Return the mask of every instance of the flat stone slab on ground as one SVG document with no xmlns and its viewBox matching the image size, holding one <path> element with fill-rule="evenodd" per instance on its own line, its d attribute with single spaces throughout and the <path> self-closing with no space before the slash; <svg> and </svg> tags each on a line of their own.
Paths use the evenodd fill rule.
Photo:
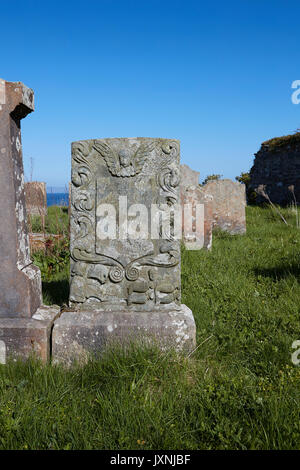
<svg viewBox="0 0 300 470">
<path fill-rule="evenodd" d="M 76 361 L 84 364 L 90 355 L 101 354 L 108 346 L 116 344 L 122 345 L 137 341 L 147 343 L 155 341 L 162 349 L 173 346 L 178 351 L 190 352 L 194 349 L 196 342 L 196 327 L 192 312 L 188 307 L 182 304 L 180 309 L 167 311 L 139 312 L 134 311 L 120 312 L 73 311 L 63 312 L 60 318 L 55 323 L 52 335 L 52 355 L 54 363 L 62 363 L 68 366 Z"/>
<path fill-rule="evenodd" d="M 50 346 L 51 332 L 54 321 L 59 315 L 60 311 L 60 307 L 56 306 L 41 306 L 31 318 L 0 318 L 0 363 L 5 364 L 8 359 L 20 357 L 24 359 L 28 358 L 33 355 L 45 362 L 49 361 L 50 357 Z"/>
</svg>

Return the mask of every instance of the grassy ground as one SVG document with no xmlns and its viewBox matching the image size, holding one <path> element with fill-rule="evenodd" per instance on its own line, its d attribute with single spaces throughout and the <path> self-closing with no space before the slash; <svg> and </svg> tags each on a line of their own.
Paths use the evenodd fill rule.
<svg viewBox="0 0 300 470">
<path fill-rule="evenodd" d="M 293 365 L 291 358 L 293 341 L 300 340 L 300 287 L 299 283 L 300 231 L 295 228 L 295 215 L 288 209 L 282 210 L 290 225 L 286 226 L 268 209 L 249 207 L 247 211 L 247 236 L 230 236 L 221 232 L 215 235 L 212 253 L 183 251 L 182 274 L 183 301 L 193 310 L 197 324 L 197 349 L 188 360 L 173 353 L 163 354 L 153 348 L 145 350 L 134 348 L 125 352 L 111 351 L 100 361 L 92 361 L 83 368 L 78 367 L 68 371 L 56 366 L 43 366 L 33 362 L 8 364 L 0 367 L 0 448 L 13 449 L 300 449 L 300 367 Z M 65 302 L 68 295 L 67 263 L 62 263 L 62 269 L 44 284 L 45 302 Z"/>
<path fill-rule="evenodd" d="M 44 232 L 50 234 L 63 234 L 67 235 L 68 233 L 69 218 L 68 217 L 68 207 L 56 206 L 50 206 L 47 211 L 47 216 L 45 217 L 44 226 L 41 216 L 35 215 L 29 216 L 29 231 L 34 232 Z"/>
</svg>

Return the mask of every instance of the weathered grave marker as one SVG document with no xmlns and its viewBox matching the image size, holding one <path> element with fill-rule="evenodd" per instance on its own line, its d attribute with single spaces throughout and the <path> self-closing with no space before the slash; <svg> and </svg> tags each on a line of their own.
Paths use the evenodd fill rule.
<svg viewBox="0 0 300 470">
<path fill-rule="evenodd" d="M 47 200 L 46 187 L 46 183 L 42 182 L 33 181 L 25 183 L 25 198 L 27 215 L 35 215 L 43 217 L 47 215 Z"/>
<path fill-rule="evenodd" d="M 181 215 L 179 188 L 180 179 L 179 162 L 180 155 L 179 142 L 175 140 L 138 138 L 111 139 L 80 141 L 72 144 L 71 238 L 71 271 L 70 306 L 74 311 L 64 312 L 56 322 L 53 331 L 53 356 L 55 361 L 69 363 L 76 359 L 83 359 L 91 352 L 100 352 L 111 342 L 123 342 L 138 338 L 149 340 L 155 338 L 162 346 L 172 345 L 178 349 L 190 350 L 195 345 L 195 325 L 192 313 L 181 301 L 180 260 Z M 162 220 L 155 225 L 160 215 Z M 176 232 L 178 219 L 180 226 Z M 169 228 L 165 222 L 170 221 Z"/>
<path fill-rule="evenodd" d="M 213 196 L 213 225 L 224 231 L 227 231 L 232 234 L 244 234 L 246 231 L 246 216 L 245 212 L 246 204 L 246 196 L 245 185 L 241 183 L 233 181 L 229 179 L 225 179 L 223 180 L 216 180 L 210 181 L 203 186 L 202 188 L 205 194 Z"/>
<path fill-rule="evenodd" d="M 183 213 L 182 216 L 183 240 L 186 249 L 193 250 L 205 249 L 210 250 L 212 246 L 212 228 L 213 224 L 212 209 L 213 205 L 212 196 L 205 194 L 200 187 L 199 182 L 199 177 L 200 173 L 192 169 L 187 165 L 185 164 L 180 166 L 181 176 L 180 191 L 180 195 Z"/>
<path fill-rule="evenodd" d="M 196 250 L 203 249 L 210 250 L 212 246 L 213 210 L 213 197 L 203 191 L 199 185 L 197 186 L 192 186 L 181 188 L 181 200 L 183 209 L 183 242 L 187 250 Z"/>
<path fill-rule="evenodd" d="M 41 302 L 41 279 L 39 269 L 33 265 L 30 258 L 28 236 L 26 224 L 26 217 L 20 121 L 28 114 L 34 110 L 34 96 L 33 91 L 22 84 L 0 80 L 0 227 L 0 327 L 1 357 L 7 358 L 11 355 L 18 354 L 26 358 L 31 352 L 35 352 L 44 360 L 49 359 L 50 343 L 50 332 L 54 317 L 58 314 L 59 308 L 42 307 Z M 36 315 L 43 319 L 37 321 Z"/>
</svg>

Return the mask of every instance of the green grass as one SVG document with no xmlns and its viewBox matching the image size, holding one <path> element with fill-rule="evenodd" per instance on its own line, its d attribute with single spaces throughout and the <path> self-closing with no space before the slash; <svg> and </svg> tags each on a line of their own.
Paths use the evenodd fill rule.
<svg viewBox="0 0 300 470">
<path fill-rule="evenodd" d="M 56 206 L 50 206 L 47 210 L 47 215 L 45 218 L 45 227 L 43 227 L 42 222 L 42 218 L 38 215 L 34 215 L 30 216 L 29 222 L 29 226 L 31 227 L 30 231 L 35 232 L 44 232 L 50 234 L 68 234 L 69 217 L 68 216 L 68 207 Z"/>
<path fill-rule="evenodd" d="M 278 137 L 273 138 L 262 143 L 264 144 L 261 145 L 268 145 L 269 149 L 269 151 L 272 151 L 276 149 L 284 147 L 288 145 L 295 145 L 299 144 L 300 140 L 300 132 L 295 132 L 294 134 Z"/>
<path fill-rule="evenodd" d="M 110 351 L 100 361 L 92 360 L 86 366 L 65 370 L 58 366 L 43 366 L 33 361 L 13 363 L 0 367 L 0 448 L 5 449 L 244 449 L 300 449 L 300 368 L 291 363 L 292 342 L 300 339 L 300 288 L 299 284 L 300 230 L 295 228 L 295 215 L 291 209 L 282 209 L 290 226 L 286 226 L 268 209 L 250 206 L 247 210 L 247 236 L 230 236 L 219 231 L 215 234 L 212 253 L 182 251 L 182 278 L 183 300 L 193 311 L 197 325 L 197 350 L 187 359 L 172 353 L 162 353 L 155 349 L 133 347 L 126 351 Z M 43 286 L 46 302 L 64 303 L 67 297 L 68 269 L 65 265 L 62 270 Z"/>
</svg>

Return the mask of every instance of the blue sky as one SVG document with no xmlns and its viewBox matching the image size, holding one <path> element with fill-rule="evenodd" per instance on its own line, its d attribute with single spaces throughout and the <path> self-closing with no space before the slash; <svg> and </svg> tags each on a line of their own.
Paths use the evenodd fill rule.
<svg viewBox="0 0 300 470">
<path fill-rule="evenodd" d="M 181 139 L 181 160 L 200 172 L 200 182 L 209 174 L 218 173 L 230 179 L 251 168 L 254 154 L 259 148 L 261 142 L 269 138 L 293 132 L 300 127 L 300 105 L 291 104 L 292 82 L 300 79 L 300 3 L 295 1 L 258 0 L 197 1 L 159 0 L 37 1 L 1 1 L 1 77 L 9 81 L 21 81 L 35 90 L 36 111 L 22 121 L 24 163 L 26 177 L 30 179 L 30 161 L 33 160 L 33 179 L 47 182 L 48 186 L 65 186 L 70 178 L 70 143 L 75 140 L 111 137 L 163 137 Z"/>
</svg>

